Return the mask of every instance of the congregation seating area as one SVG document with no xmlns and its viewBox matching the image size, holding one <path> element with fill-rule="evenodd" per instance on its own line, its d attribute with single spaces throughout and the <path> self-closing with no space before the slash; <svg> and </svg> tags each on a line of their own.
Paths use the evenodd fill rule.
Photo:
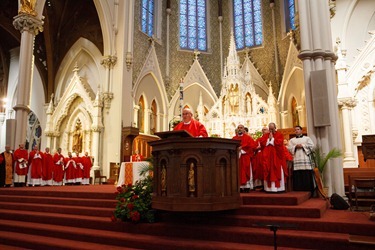
<svg viewBox="0 0 375 250">
<path fill-rule="evenodd" d="M 345 192 L 352 210 L 370 210 L 375 204 L 375 168 L 344 168 L 344 176 Z"/>
</svg>

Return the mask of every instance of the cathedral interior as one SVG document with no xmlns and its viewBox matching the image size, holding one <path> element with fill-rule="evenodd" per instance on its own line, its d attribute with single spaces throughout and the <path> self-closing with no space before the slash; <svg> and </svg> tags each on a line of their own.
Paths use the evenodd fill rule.
<svg viewBox="0 0 375 250">
<path fill-rule="evenodd" d="M 30 150 L 36 144 L 42 149 L 49 146 L 53 151 L 60 147 L 65 155 L 71 150 L 81 154 L 87 152 L 94 157 L 94 167 L 109 176 L 111 167 L 125 160 L 124 156 L 139 150 L 145 157 L 150 155 L 149 141 L 157 139 L 156 132 L 168 131 L 180 117 L 182 108 L 187 107 L 193 110 L 195 118 L 205 125 L 210 136 L 231 138 L 237 125 L 244 124 L 253 135 L 270 122 L 275 122 L 287 140 L 293 135 L 293 127 L 300 124 L 306 133 L 326 150 L 335 147 L 343 150 L 343 158 L 334 162 L 341 170 L 332 170 L 331 176 L 341 173 L 343 167 L 375 167 L 373 161 L 364 162 L 361 148 L 362 136 L 375 134 L 375 5 L 372 0 L 228 0 L 80 0 L 30 0 L 26 1 L 0 0 L 0 149 L 10 144 L 13 150 L 24 141 Z M 339 181 L 330 191 L 343 192 Z M 131 145 L 124 137 L 134 135 Z M 323 69 L 325 74 L 317 74 Z"/>
</svg>

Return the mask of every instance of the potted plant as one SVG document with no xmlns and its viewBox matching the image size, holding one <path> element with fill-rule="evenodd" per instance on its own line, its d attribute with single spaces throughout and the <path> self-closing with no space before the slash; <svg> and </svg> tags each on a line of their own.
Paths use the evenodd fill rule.
<svg viewBox="0 0 375 250">
<path fill-rule="evenodd" d="M 341 150 L 336 148 L 331 149 L 326 155 L 322 150 L 320 146 L 316 146 L 312 151 L 312 155 L 311 153 L 312 160 L 315 166 L 315 170 L 319 170 L 315 172 L 315 179 L 317 183 L 319 191 L 324 198 L 327 198 L 328 188 L 329 187 L 324 187 L 324 180 L 323 182 L 324 175 L 323 173 L 328 161 L 331 159 L 340 157 L 342 154 Z"/>
<path fill-rule="evenodd" d="M 342 156 L 342 151 L 336 148 L 331 149 L 326 155 L 322 150 L 320 146 L 316 146 L 312 151 L 315 167 L 318 168 L 323 180 L 323 173 L 325 168 L 328 161 L 328 160 Z"/>
</svg>

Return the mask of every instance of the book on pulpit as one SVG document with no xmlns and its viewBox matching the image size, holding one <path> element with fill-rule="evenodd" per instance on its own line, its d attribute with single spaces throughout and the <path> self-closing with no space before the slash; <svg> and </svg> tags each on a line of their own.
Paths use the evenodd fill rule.
<svg viewBox="0 0 375 250">
<path fill-rule="evenodd" d="M 173 138 L 184 138 L 193 137 L 188 131 L 184 130 L 175 130 L 177 131 L 172 131 L 158 132 L 154 134 L 156 135 L 162 139 Z"/>
</svg>

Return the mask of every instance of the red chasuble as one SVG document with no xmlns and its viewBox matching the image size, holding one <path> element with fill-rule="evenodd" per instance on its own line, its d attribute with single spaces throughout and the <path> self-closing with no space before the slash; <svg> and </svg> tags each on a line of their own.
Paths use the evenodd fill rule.
<svg viewBox="0 0 375 250">
<path fill-rule="evenodd" d="M 179 130 L 185 130 L 189 132 L 193 137 L 208 137 L 208 133 L 207 133 L 206 129 L 203 124 L 202 125 L 199 121 L 192 119 L 191 119 L 190 123 L 186 124 L 183 122 L 181 122 L 174 127 L 174 131 Z"/>
</svg>

